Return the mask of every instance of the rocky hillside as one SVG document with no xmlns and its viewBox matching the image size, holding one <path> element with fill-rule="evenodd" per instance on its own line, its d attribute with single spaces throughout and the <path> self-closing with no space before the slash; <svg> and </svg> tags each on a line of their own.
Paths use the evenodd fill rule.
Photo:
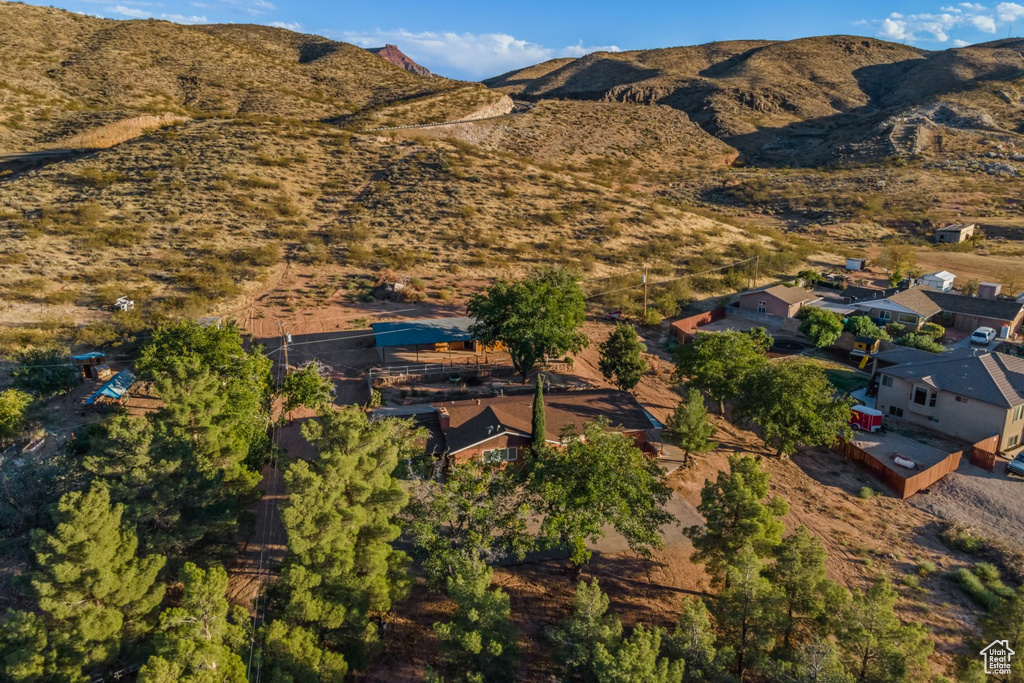
<svg viewBox="0 0 1024 683">
<path fill-rule="evenodd" d="M 425 78 L 353 45 L 280 29 L 251 25 L 185 26 L 162 21 L 112 21 L 42 7 L 0 2 L 0 151 L 27 151 L 111 121 L 146 114 L 170 113 L 191 116 L 261 116 L 319 120 L 335 119 L 394 101 L 460 91 L 487 93 L 482 86 L 437 78 Z"/>
<path fill-rule="evenodd" d="M 428 69 L 417 63 L 405 54 L 395 45 L 388 44 L 380 48 L 368 48 L 369 51 L 379 56 L 387 61 L 412 73 L 423 76 L 433 76 L 432 72 Z"/>
<path fill-rule="evenodd" d="M 578 59 L 556 60 L 486 80 L 487 85 L 525 100 L 574 99 L 665 105 L 681 110 L 706 131 L 738 149 L 745 160 L 757 163 L 816 165 L 845 160 L 861 161 L 899 154 L 920 154 L 942 144 L 935 141 L 947 127 L 953 137 L 966 130 L 982 136 L 997 135 L 1014 142 L 1024 130 L 1024 41 L 1016 38 L 936 53 L 863 37 L 829 36 L 781 42 L 734 41 L 687 47 L 617 53 L 595 53 Z"/>
</svg>

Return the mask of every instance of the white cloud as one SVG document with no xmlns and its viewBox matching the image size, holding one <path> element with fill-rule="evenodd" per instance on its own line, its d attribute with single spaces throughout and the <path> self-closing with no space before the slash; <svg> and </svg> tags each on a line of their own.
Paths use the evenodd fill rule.
<svg viewBox="0 0 1024 683">
<path fill-rule="evenodd" d="M 958 39 L 954 39 L 952 42 L 953 47 L 959 48 L 969 46 L 970 42 Z"/>
<path fill-rule="evenodd" d="M 997 16 L 1001 22 L 1013 22 L 1024 17 L 1024 5 L 1012 2 L 1001 2 L 996 7 Z"/>
<path fill-rule="evenodd" d="M 155 14 L 149 11 L 123 5 L 107 6 L 105 11 L 127 17 L 137 19 L 143 19 L 156 18 L 177 23 L 186 24 L 194 24 L 207 23 L 207 16 L 193 15 L 189 16 L 178 14 L 171 14 L 165 13 Z"/>
<path fill-rule="evenodd" d="M 906 14 L 893 12 L 883 19 L 858 21 L 856 25 L 874 27 L 878 38 L 892 41 L 959 44 L 965 42 L 960 38 L 954 39 L 953 34 L 963 31 L 993 34 L 997 33 L 999 22 L 1013 21 L 1012 17 L 1024 17 L 1024 6 L 1013 3 L 999 3 L 993 12 L 984 3 L 962 2 L 955 5 L 942 6 L 937 13 Z"/>
<path fill-rule="evenodd" d="M 291 23 L 279 21 L 275 21 L 270 23 L 267 25 L 274 27 L 285 29 L 298 32 L 302 28 L 300 23 L 296 22 Z"/>
<path fill-rule="evenodd" d="M 386 43 L 397 44 L 404 53 L 436 72 L 472 78 L 483 78 L 558 57 L 577 57 L 597 51 L 619 51 L 618 46 L 585 46 L 582 42 L 561 48 L 551 48 L 502 33 L 411 32 L 403 29 L 385 31 L 361 32 L 348 31 L 333 34 L 341 39 L 365 47 L 381 46 Z"/>
<path fill-rule="evenodd" d="M 275 10 L 276 6 L 272 3 L 265 0 L 255 0 L 253 3 L 254 6 L 268 10 Z"/>
</svg>

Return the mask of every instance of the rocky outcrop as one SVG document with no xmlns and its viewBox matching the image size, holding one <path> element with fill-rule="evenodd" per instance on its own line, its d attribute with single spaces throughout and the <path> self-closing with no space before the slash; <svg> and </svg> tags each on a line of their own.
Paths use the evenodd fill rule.
<svg viewBox="0 0 1024 683">
<path fill-rule="evenodd" d="M 399 50 L 398 46 L 391 44 L 387 44 L 383 47 L 379 48 L 368 48 L 369 52 L 376 54 L 387 61 L 412 73 L 423 76 L 433 76 L 434 74 L 428 69 L 420 65 Z"/>
</svg>

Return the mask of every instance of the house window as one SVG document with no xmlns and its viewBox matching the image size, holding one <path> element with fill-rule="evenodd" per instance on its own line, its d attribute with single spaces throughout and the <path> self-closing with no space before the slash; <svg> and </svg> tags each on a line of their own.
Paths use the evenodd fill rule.
<svg viewBox="0 0 1024 683">
<path fill-rule="evenodd" d="M 903 409 L 895 406 L 890 406 L 889 411 L 890 414 L 896 417 L 903 417 Z"/>
<path fill-rule="evenodd" d="M 758 301 L 757 308 L 757 312 L 762 313 L 766 313 L 767 309 L 767 302 L 762 300 Z"/>
<path fill-rule="evenodd" d="M 929 404 L 928 402 L 929 407 L 936 407 L 937 395 L 935 392 L 932 392 L 929 398 Z"/>
<path fill-rule="evenodd" d="M 916 325 L 918 322 L 918 317 L 914 315 L 901 313 L 897 317 L 897 322 L 905 324 Z"/>
<path fill-rule="evenodd" d="M 879 319 L 885 321 L 889 321 L 891 318 L 891 312 L 887 310 L 880 310 L 878 317 Z"/>
<path fill-rule="evenodd" d="M 923 406 L 926 405 L 928 398 L 928 391 L 924 389 L 920 388 L 915 388 L 914 393 L 913 400 L 915 403 Z"/>
<path fill-rule="evenodd" d="M 517 448 L 513 447 L 508 448 L 484 450 L 482 454 L 484 462 L 512 462 L 517 460 Z"/>
<path fill-rule="evenodd" d="M 1013 422 L 1020 420 L 1024 417 L 1024 405 L 1018 406 L 1015 410 L 1013 414 Z"/>
<path fill-rule="evenodd" d="M 883 375 L 881 379 L 881 383 L 883 386 L 891 388 L 893 385 L 893 379 L 891 376 Z"/>
<path fill-rule="evenodd" d="M 954 401 L 959 402 L 965 404 L 969 403 L 969 399 L 966 397 L 960 396 L 956 396 Z"/>
<path fill-rule="evenodd" d="M 1018 444 L 1019 440 L 1019 435 L 1012 435 L 1007 440 L 1007 444 L 1006 448 L 1013 448 Z"/>
</svg>

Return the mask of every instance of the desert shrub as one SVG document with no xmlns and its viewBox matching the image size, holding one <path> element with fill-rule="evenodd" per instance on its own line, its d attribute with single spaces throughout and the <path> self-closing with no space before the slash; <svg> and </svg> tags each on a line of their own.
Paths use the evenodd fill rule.
<svg viewBox="0 0 1024 683">
<path fill-rule="evenodd" d="M 950 548 L 970 554 L 976 554 L 986 549 L 987 545 L 986 541 L 982 538 L 972 533 L 968 530 L 957 526 L 951 526 L 940 532 L 940 539 Z"/>
<path fill-rule="evenodd" d="M 870 487 L 866 486 L 862 486 L 858 493 L 858 497 L 862 499 L 867 500 L 873 498 L 876 494 L 875 490 Z"/>
<path fill-rule="evenodd" d="M 233 250 L 230 256 L 231 260 L 237 262 L 259 267 L 268 267 L 277 263 L 280 259 L 280 248 L 278 244 L 274 243 L 270 243 L 259 246 L 241 248 Z"/>
<path fill-rule="evenodd" d="M 997 594 L 986 587 L 980 578 L 966 568 L 961 568 L 954 573 L 954 578 L 957 582 L 962 590 L 975 602 L 987 610 L 991 610 L 999 604 L 1001 599 Z"/>
<path fill-rule="evenodd" d="M 94 188 L 100 189 L 108 187 L 115 183 L 124 181 L 127 177 L 126 174 L 118 170 L 104 170 L 100 168 L 91 166 L 87 166 L 82 168 L 78 173 L 73 175 L 72 179 L 79 184 Z"/>
<path fill-rule="evenodd" d="M 934 563 L 929 561 L 922 561 L 918 563 L 917 571 L 919 576 L 926 578 L 931 575 L 936 571 L 936 567 Z"/>
<path fill-rule="evenodd" d="M 915 590 L 921 590 L 920 581 L 920 577 L 915 574 L 908 574 L 903 577 L 903 583 L 908 587 Z"/>
</svg>

